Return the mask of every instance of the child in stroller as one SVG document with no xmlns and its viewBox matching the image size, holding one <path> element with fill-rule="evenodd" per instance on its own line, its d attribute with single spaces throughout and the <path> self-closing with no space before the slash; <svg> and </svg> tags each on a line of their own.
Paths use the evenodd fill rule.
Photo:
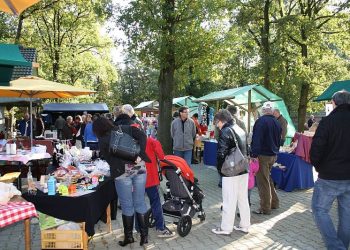
<svg viewBox="0 0 350 250">
<path fill-rule="evenodd" d="M 164 215 L 179 219 L 175 224 L 177 224 L 177 230 L 180 236 L 185 237 L 190 232 L 192 225 L 192 219 L 198 211 L 198 216 L 202 222 L 205 220 L 205 213 L 202 206 L 202 202 L 204 195 L 202 191 L 197 184 L 198 180 L 194 176 L 193 172 L 184 159 L 180 157 L 172 155 L 166 155 L 163 160 L 160 161 L 160 165 L 162 173 L 168 181 L 166 184 L 167 188 L 167 192 L 164 196 L 164 203 L 162 206 Z"/>
</svg>

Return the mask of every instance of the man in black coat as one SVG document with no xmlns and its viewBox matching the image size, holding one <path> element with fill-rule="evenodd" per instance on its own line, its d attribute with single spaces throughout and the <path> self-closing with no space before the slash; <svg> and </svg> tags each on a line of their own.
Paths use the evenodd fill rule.
<svg viewBox="0 0 350 250">
<path fill-rule="evenodd" d="M 328 249 L 340 249 L 345 250 L 349 248 L 350 236 L 350 151 L 349 147 L 350 139 L 350 93 L 346 91 L 339 91 L 334 94 L 332 98 L 332 104 L 335 109 L 326 117 L 321 120 L 314 136 L 310 152 L 311 163 L 313 164 L 319 174 L 318 179 L 315 184 L 312 200 L 312 209 L 315 222 L 319 230 Z M 329 212 L 335 199 L 338 201 L 338 209 L 339 223 L 337 232 L 332 222 Z"/>
</svg>

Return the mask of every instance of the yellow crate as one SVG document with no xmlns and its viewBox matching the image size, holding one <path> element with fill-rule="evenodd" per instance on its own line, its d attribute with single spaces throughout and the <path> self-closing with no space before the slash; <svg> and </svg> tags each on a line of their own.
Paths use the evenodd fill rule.
<svg viewBox="0 0 350 250">
<path fill-rule="evenodd" d="M 82 229 L 80 230 L 42 230 L 41 233 L 41 243 L 42 249 L 87 249 L 86 242 L 85 232 L 84 225 L 82 225 Z M 85 248 L 84 245 L 84 240 L 85 242 Z"/>
</svg>

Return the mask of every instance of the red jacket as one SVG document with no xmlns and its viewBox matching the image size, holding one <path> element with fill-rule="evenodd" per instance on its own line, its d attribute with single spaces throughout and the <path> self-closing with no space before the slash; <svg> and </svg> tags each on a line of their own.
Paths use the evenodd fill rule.
<svg viewBox="0 0 350 250">
<path fill-rule="evenodd" d="M 150 163 L 146 163 L 147 173 L 146 188 L 159 185 L 160 183 L 158 175 L 158 166 L 157 159 L 160 160 L 164 159 L 164 153 L 161 145 L 159 141 L 151 137 L 150 136 L 147 140 L 146 147 L 146 153 L 151 161 Z"/>
</svg>

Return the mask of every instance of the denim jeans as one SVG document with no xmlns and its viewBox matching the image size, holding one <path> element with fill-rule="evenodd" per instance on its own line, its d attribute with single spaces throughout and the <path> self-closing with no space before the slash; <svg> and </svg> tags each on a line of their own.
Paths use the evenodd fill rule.
<svg viewBox="0 0 350 250">
<path fill-rule="evenodd" d="M 165 229 L 165 225 L 162 208 L 159 194 L 158 190 L 159 186 L 154 186 L 146 188 L 146 192 L 148 197 L 149 198 L 153 216 L 155 220 L 155 225 L 156 229 L 162 231 Z M 135 227 L 137 231 L 139 231 L 139 227 L 136 219 L 135 222 Z"/>
<path fill-rule="evenodd" d="M 152 187 L 146 188 L 146 192 L 148 197 L 149 198 L 153 216 L 155 219 L 155 225 L 157 230 L 164 230 L 165 226 L 165 225 L 162 208 L 159 194 L 158 190 L 158 186 L 154 186 Z"/>
<path fill-rule="evenodd" d="M 350 180 L 325 180 L 319 178 L 315 184 L 312 200 L 312 210 L 314 219 L 317 226 L 328 249 L 335 250 L 344 250 L 348 249 L 350 240 Z M 329 212 L 335 199 L 338 201 L 338 214 L 339 218 L 338 229 L 336 230 L 331 218 Z"/>
<path fill-rule="evenodd" d="M 128 216 L 132 216 L 134 213 L 134 211 L 141 214 L 145 214 L 147 212 L 147 208 L 144 195 L 145 195 L 146 173 L 138 174 L 127 177 L 122 177 L 115 179 L 115 185 L 118 196 L 122 210 L 122 214 Z"/>
<path fill-rule="evenodd" d="M 174 155 L 177 156 L 178 156 L 184 159 L 187 163 L 190 168 L 191 166 L 192 154 L 192 150 L 188 150 L 184 151 L 174 150 Z"/>
</svg>

